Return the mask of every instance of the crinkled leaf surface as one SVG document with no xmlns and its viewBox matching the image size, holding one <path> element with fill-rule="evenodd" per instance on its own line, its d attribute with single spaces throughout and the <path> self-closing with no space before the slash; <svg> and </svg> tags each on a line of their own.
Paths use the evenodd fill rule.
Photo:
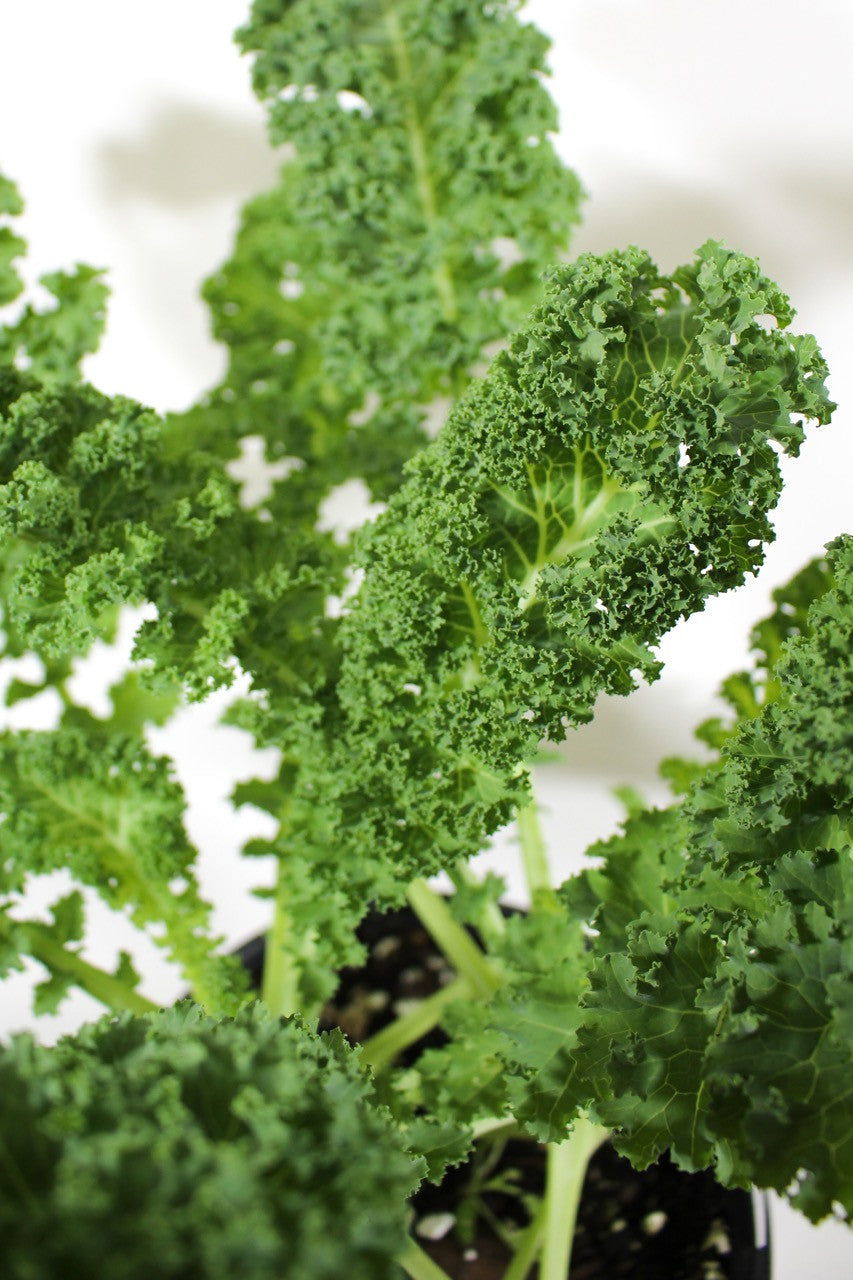
<svg viewBox="0 0 853 1280">
<path fill-rule="evenodd" d="M 795 453 L 803 435 L 796 413 L 824 421 L 830 409 L 823 387 L 824 367 L 812 339 L 789 334 L 790 304 L 751 261 L 709 242 L 690 265 L 665 278 L 639 249 L 579 260 L 554 272 L 545 300 L 454 412 L 437 441 L 412 462 L 410 478 L 361 542 L 366 579 L 341 627 L 342 669 L 337 691 L 310 739 L 298 724 L 303 766 L 277 848 L 336 886 L 363 900 L 399 896 L 406 881 L 475 852 L 527 794 L 522 762 L 534 758 L 543 734 L 559 739 L 567 725 L 587 720 L 600 692 L 626 693 L 659 670 L 652 648 L 673 623 L 759 564 L 771 531 L 767 516 L 781 485 L 774 444 Z M 298 751 L 286 728 L 278 739 L 287 758 Z M 334 920 L 318 919 L 318 933 L 335 935 Z M 766 314 L 780 323 L 768 332 Z"/>
<path fill-rule="evenodd" d="M 0 829 L 0 890 L 5 896 L 22 892 L 31 876 L 64 868 L 80 883 L 94 887 L 111 908 L 126 910 L 137 927 L 149 928 L 183 970 L 198 994 L 210 1007 L 221 1010 L 235 1007 L 245 986 L 237 961 L 213 954 L 221 939 L 211 935 L 209 906 L 200 897 L 194 871 L 195 852 L 183 827 L 185 800 L 167 759 L 152 754 L 139 730 L 123 719 L 131 700 L 127 680 L 119 686 L 117 712 L 112 720 L 100 721 L 80 708 L 68 708 L 57 729 L 0 734 L 0 807 L 5 816 Z M 74 896 L 56 911 L 49 938 L 61 947 L 78 940 L 68 931 Z M 63 995 L 59 983 L 68 977 L 54 972 L 50 997 Z M 7 933 L 7 947 L 16 936 L 13 926 Z"/>
<path fill-rule="evenodd" d="M 254 87 L 269 109 L 270 137 L 285 157 L 279 184 L 247 205 L 233 256 L 206 285 L 217 336 L 229 346 L 230 366 L 225 382 L 189 421 L 223 435 L 223 449 L 233 448 L 240 435 L 261 434 L 271 457 L 295 457 L 303 465 L 278 487 L 271 510 L 286 513 L 289 526 L 314 520 L 320 498 L 343 481 L 359 475 L 380 495 L 396 482 L 400 466 L 420 443 L 424 411 L 437 395 L 454 397 L 467 382 L 485 344 L 504 338 L 536 296 L 538 274 L 566 249 L 569 229 L 576 220 L 580 186 L 557 158 L 548 135 L 556 126 L 556 110 L 541 82 L 547 39 L 516 17 L 516 3 L 443 0 L 425 6 L 412 0 L 303 0 L 288 4 L 258 0 L 237 39 L 254 58 Z"/>
<path fill-rule="evenodd" d="M 5 1276 L 12 1280 L 60 1280 L 74 1273 L 96 1280 L 232 1280 L 250 1275 L 253 1280 L 380 1280 L 398 1275 L 392 1258 L 405 1239 L 405 1200 L 422 1176 L 423 1163 L 408 1154 L 404 1137 L 373 1097 L 370 1083 L 340 1034 L 314 1036 L 294 1022 L 278 1022 L 256 1005 L 232 1020 L 215 1022 L 187 1003 L 149 1017 L 103 1019 L 48 1050 L 21 1036 L 0 1052 L 0 1129 L 4 1135 L 0 1171 L 0 1232 Z"/>
<path fill-rule="evenodd" d="M 798 598 L 797 615 L 785 611 L 787 637 L 778 649 L 766 641 L 779 630 L 772 618 L 756 630 L 765 699 L 724 734 L 721 757 L 697 772 L 681 806 L 665 814 L 634 814 L 622 835 L 595 849 L 606 864 L 565 887 L 564 897 L 598 932 L 575 1058 L 574 1099 L 579 1106 L 591 1096 L 598 1119 L 616 1129 L 618 1145 L 636 1162 L 647 1163 L 666 1147 L 691 1168 L 714 1160 L 720 1177 L 735 1184 L 770 1186 L 788 1192 L 809 1217 L 822 1218 L 837 1201 L 850 1213 L 853 1202 L 853 1100 L 851 1078 L 853 865 L 851 861 L 853 718 L 853 541 L 845 537 L 829 547 L 827 560 L 802 574 L 783 595 Z M 817 596 L 806 613 L 805 586 Z"/>
</svg>

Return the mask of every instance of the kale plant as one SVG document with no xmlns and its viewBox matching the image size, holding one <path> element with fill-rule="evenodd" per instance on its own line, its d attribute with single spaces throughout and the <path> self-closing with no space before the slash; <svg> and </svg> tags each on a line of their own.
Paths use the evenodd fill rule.
<svg viewBox="0 0 853 1280">
<path fill-rule="evenodd" d="M 83 266 L 45 278 L 51 304 L 22 300 L 17 187 L 0 180 L 0 601 L 6 659 L 35 654 L 42 678 L 9 683 L 8 703 L 54 689 L 63 707 L 55 728 L 0 734 L 0 973 L 39 962 L 35 1012 L 52 1013 L 74 987 L 102 1002 L 105 1017 L 49 1049 L 22 1035 L 0 1052 L 0 1261 L 9 1280 L 268 1277 L 442 1277 L 407 1232 L 407 1202 L 418 1183 L 517 1133 L 547 1143 L 548 1182 L 506 1274 L 564 1280 L 586 1159 L 607 1136 L 640 1168 L 667 1151 L 686 1169 L 712 1168 L 725 1185 L 775 1187 L 814 1219 L 853 1207 L 850 962 L 853 541 L 842 535 L 791 582 L 754 635 L 755 668 L 725 683 L 730 715 L 700 728 L 706 760 L 666 762 L 673 803 L 653 810 L 633 796 L 622 832 L 592 848 L 597 864 L 557 886 L 552 884 L 530 774 L 541 749 L 591 718 L 599 694 L 626 694 L 660 673 L 656 647 L 668 629 L 761 566 L 782 484 L 778 455 L 797 456 L 807 427 L 829 421 L 826 369 L 814 338 L 792 331 L 792 305 L 754 260 L 708 240 L 685 265 L 665 273 L 639 248 L 568 257 L 581 188 L 551 147 L 556 114 L 542 81 L 547 43 L 508 0 L 256 0 L 238 43 L 250 55 L 274 146 L 289 144 L 278 184 L 246 205 L 232 255 L 205 285 L 216 334 L 230 352 L 224 379 L 189 410 L 164 416 L 86 384 L 79 367 L 103 332 L 106 289 L 100 272 Z M 281 760 L 275 780 L 242 783 L 233 796 L 270 814 L 276 834 L 245 849 L 278 860 L 260 997 L 212 930 L 172 762 L 151 747 L 147 731 L 232 681 L 239 668 L 250 689 L 226 714 Z M 315 1028 L 341 968 L 364 959 L 355 930 L 369 910 L 409 903 L 454 971 L 447 985 L 358 1046 Z M 111 972 L 87 960 L 84 886 L 157 942 L 184 974 L 191 1001 L 158 1010 L 127 954 Z M 77 703 L 70 681 L 75 660 L 115 634 L 124 608 L 151 606 L 105 717 Z M 515 818 L 532 907 L 506 920 L 496 879 L 475 880 L 468 862 Z M 325 500 L 356 479 L 385 510 L 352 538 L 332 537 L 320 518 Z M 287 468 L 261 505 L 246 504 L 230 468 L 248 435 Z M 80 886 L 53 904 L 49 922 L 27 910 L 27 889 L 59 868 Z M 399 1055 L 436 1026 L 449 1040 L 402 1070 Z M 448 902 L 427 883 L 440 870 L 456 885 Z"/>
</svg>

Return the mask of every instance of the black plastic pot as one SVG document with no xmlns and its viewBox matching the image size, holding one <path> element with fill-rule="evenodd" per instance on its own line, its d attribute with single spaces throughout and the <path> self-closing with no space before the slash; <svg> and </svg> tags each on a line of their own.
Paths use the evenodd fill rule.
<svg viewBox="0 0 853 1280">
<path fill-rule="evenodd" d="M 665 1159 L 639 1173 L 607 1144 L 591 1160 L 579 1212 L 569 1280 L 770 1280 L 769 1224 L 766 1198 L 758 1194 L 723 1188 L 708 1171 L 687 1174 Z M 407 908 L 366 917 L 358 933 L 368 952 L 364 968 L 342 970 L 337 991 L 323 1012 L 320 1028 L 341 1027 L 354 1043 L 375 1033 L 394 1019 L 396 1004 L 432 995 L 450 976 L 443 959 L 414 913 Z M 510 1255 L 485 1219 L 478 1219 L 474 1236 L 461 1242 L 450 1229 L 437 1240 L 419 1234 L 419 1243 L 454 1280 L 499 1280 Z M 438 1187 L 426 1184 L 414 1198 L 415 1234 L 419 1226 L 452 1221 L 466 1201 L 472 1174 L 469 1166 L 452 1170 Z M 529 1140 L 508 1141 L 491 1175 L 509 1176 L 517 1190 L 535 1195 L 543 1191 L 545 1176 L 545 1148 Z M 519 1196 L 489 1191 L 482 1196 L 488 1213 L 505 1223 L 519 1227 L 526 1224 Z M 244 945 L 238 953 L 256 985 L 260 986 L 265 940 L 259 937 Z M 444 1033 L 437 1028 L 407 1050 L 401 1061 L 410 1065 L 424 1049 L 446 1043 Z"/>
</svg>

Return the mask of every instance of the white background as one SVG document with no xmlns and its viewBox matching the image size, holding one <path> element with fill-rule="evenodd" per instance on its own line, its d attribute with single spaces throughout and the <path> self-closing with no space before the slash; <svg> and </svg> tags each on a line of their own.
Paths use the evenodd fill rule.
<svg viewBox="0 0 853 1280">
<path fill-rule="evenodd" d="M 561 112 L 560 152 L 580 175 L 590 195 L 573 248 L 603 250 L 633 242 L 648 248 L 666 270 L 685 260 L 709 236 L 761 258 L 763 269 L 794 297 L 800 328 L 816 333 L 832 370 L 831 393 L 841 405 L 834 423 L 814 436 L 787 471 L 789 480 L 776 520 L 778 539 L 759 578 L 676 629 L 660 649 L 668 667 L 660 682 L 624 701 L 603 701 L 595 724 L 573 735 L 559 761 L 540 770 L 539 790 L 557 873 L 565 874 L 591 840 L 610 831 L 620 815 L 609 788 L 626 781 L 662 798 L 654 767 L 661 756 L 691 750 L 691 727 L 715 710 L 714 692 L 723 676 L 744 664 L 748 629 L 768 608 L 770 590 L 850 524 L 852 368 L 850 363 L 853 201 L 853 102 L 850 91 L 853 9 L 843 0 L 530 0 L 528 15 L 552 35 L 553 90 Z M 227 253 L 241 200 L 268 185 L 275 170 L 243 63 L 229 36 L 245 15 L 244 0 L 149 0 L 141 6 L 111 0 L 6 0 L 0 6 L 0 167 L 18 182 L 26 199 L 31 276 L 81 260 L 108 267 L 113 294 L 108 335 L 86 373 L 102 390 L 127 393 L 162 409 L 183 407 L 219 377 L 224 357 L 210 340 L 197 285 Z M 267 911 L 247 890 L 271 879 L 267 863 L 239 864 L 236 851 L 246 832 L 264 830 L 258 814 L 232 815 L 225 799 L 234 776 L 273 767 L 268 757 L 254 764 L 242 734 L 213 727 L 215 707 L 188 714 L 158 747 L 173 749 L 192 804 L 187 826 L 201 846 L 203 887 L 216 904 L 215 925 L 233 944 L 263 928 Z M 853 1274 L 853 1254 L 846 1230 L 831 1222 L 815 1230 L 782 1206 L 774 1206 L 775 1280 L 843 1280 Z M 34 1025 L 27 1006 L 36 966 L 3 990 L 0 1029 L 3 1033 Z M 180 980 L 146 942 L 135 948 L 146 968 L 148 994 L 167 1001 L 180 990 Z M 97 932 L 87 955 L 106 962 L 126 940 L 105 911 L 92 908 Z M 82 995 L 39 1028 L 48 1040 L 96 1011 Z M 81 681 L 91 694 L 108 681 L 110 657 L 98 652 Z M 510 866 L 510 834 L 486 860 Z M 55 899 L 61 876 L 32 900 Z M 44 705 L 26 710 L 31 722 L 52 712 Z"/>
</svg>

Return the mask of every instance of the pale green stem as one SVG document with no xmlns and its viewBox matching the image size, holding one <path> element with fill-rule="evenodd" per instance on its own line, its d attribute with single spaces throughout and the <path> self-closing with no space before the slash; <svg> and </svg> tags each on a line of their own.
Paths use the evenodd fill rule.
<svg viewBox="0 0 853 1280">
<path fill-rule="evenodd" d="M 470 1127 L 474 1141 L 479 1141 L 482 1137 L 502 1132 L 507 1137 L 519 1132 L 515 1119 L 511 1115 L 503 1117 L 491 1117 L 472 1122 Z"/>
<path fill-rule="evenodd" d="M 273 922 L 266 939 L 261 995 L 264 1002 L 276 1017 L 289 1016 L 299 1010 L 299 967 L 296 956 L 288 946 L 288 941 L 291 935 L 291 922 L 286 897 L 284 871 L 280 866 Z"/>
<path fill-rule="evenodd" d="M 464 977 L 458 978 L 414 1006 L 410 1012 L 396 1019 L 364 1042 L 360 1050 L 361 1061 L 372 1067 L 378 1073 L 393 1062 L 399 1053 L 425 1035 L 439 1024 L 447 1006 L 456 1000 L 471 1000 L 476 995 L 469 981 Z"/>
<path fill-rule="evenodd" d="M 15 922 L 15 933 L 23 939 L 26 953 L 43 964 L 50 972 L 69 977 L 74 984 L 91 995 L 107 1008 L 117 1012 L 128 1011 L 137 1015 L 157 1011 L 160 1007 L 116 977 L 89 963 L 57 942 L 51 935 L 50 927 L 36 922 Z"/>
<path fill-rule="evenodd" d="M 547 1210 L 547 1202 L 543 1199 L 540 1203 L 531 1221 L 521 1234 L 514 1251 L 512 1260 L 504 1273 L 502 1280 L 525 1280 L 535 1261 L 541 1246 Z"/>
<path fill-rule="evenodd" d="M 460 976 L 467 979 L 476 995 L 488 998 L 501 986 L 501 975 L 476 944 L 464 927 L 455 920 L 445 900 L 431 889 L 424 879 L 416 879 L 409 886 L 407 893 L 409 904 L 447 959 Z"/>
<path fill-rule="evenodd" d="M 406 1273 L 413 1280 L 450 1280 L 448 1274 L 431 1259 L 428 1254 L 417 1245 L 415 1241 L 410 1239 L 408 1243 L 397 1256 L 396 1260 Z"/>
<path fill-rule="evenodd" d="M 570 1136 L 562 1142 L 548 1145 L 545 1205 L 544 1239 L 539 1269 L 539 1280 L 565 1280 L 568 1273 L 578 1208 L 589 1159 L 597 1148 L 609 1135 L 607 1130 L 580 1117 L 575 1123 Z"/>
<path fill-rule="evenodd" d="M 517 823 L 523 867 L 532 905 L 549 902 L 554 898 L 546 847 L 539 819 L 538 808 L 534 798 L 518 809 Z"/>
</svg>

